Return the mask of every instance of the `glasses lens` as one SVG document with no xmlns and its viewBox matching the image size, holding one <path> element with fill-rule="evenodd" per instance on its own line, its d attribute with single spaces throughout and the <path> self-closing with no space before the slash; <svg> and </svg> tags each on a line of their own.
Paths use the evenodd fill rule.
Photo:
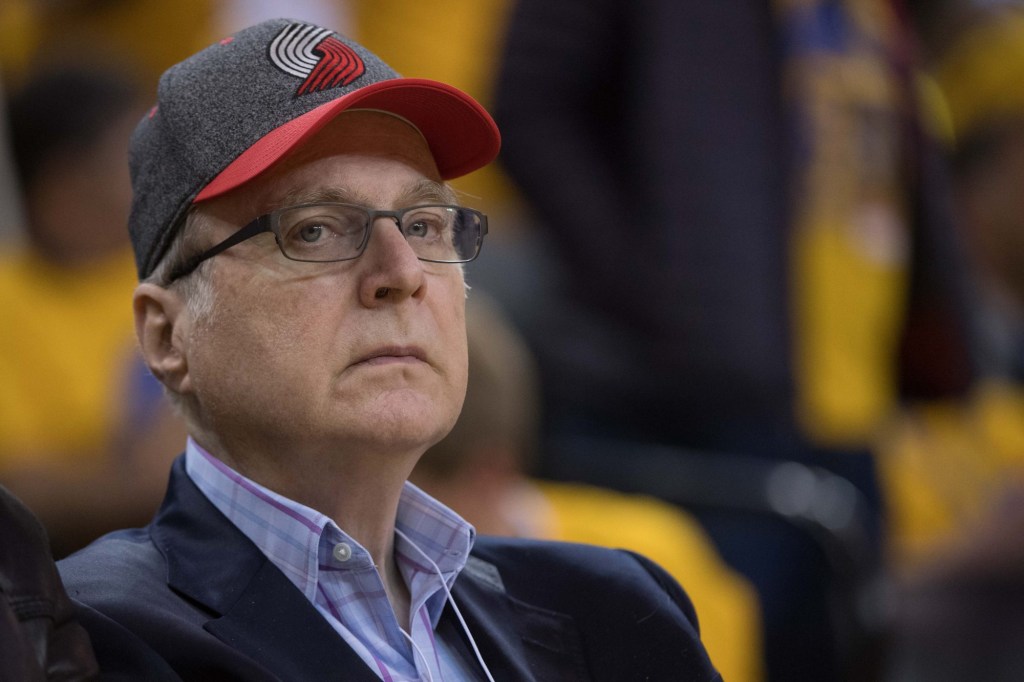
<svg viewBox="0 0 1024 682">
<path fill-rule="evenodd" d="M 402 220 L 402 232 L 418 257 L 424 260 L 440 262 L 460 262 L 472 260 L 478 252 L 482 234 L 482 215 L 473 210 L 460 207 L 439 205 L 417 207 L 405 210 Z"/>
<path fill-rule="evenodd" d="M 281 246 L 286 256 L 295 260 L 310 261 L 326 261 L 343 260 L 359 256 L 369 221 L 366 211 L 358 207 L 341 204 L 319 204 L 292 207 L 279 213 L 278 229 Z"/>
<path fill-rule="evenodd" d="M 346 260 L 358 257 L 365 246 L 372 215 L 396 216 L 391 211 L 374 212 L 358 206 L 336 203 L 324 203 L 290 207 L 278 212 L 277 235 L 284 254 L 293 260 L 321 262 Z M 397 212 L 401 217 L 401 231 L 419 259 L 437 262 L 465 262 L 474 259 L 478 254 L 484 231 L 485 216 L 475 210 L 449 205 L 416 206 Z"/>
</svg>

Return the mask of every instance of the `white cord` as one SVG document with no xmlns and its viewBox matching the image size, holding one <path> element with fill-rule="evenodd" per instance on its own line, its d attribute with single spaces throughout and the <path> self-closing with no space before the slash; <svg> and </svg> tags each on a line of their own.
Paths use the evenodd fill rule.
<svg viewBox="0 0 1024 682">
<path fill-rule="evenodd" d="M 401 633 L 412 645 L 415 653 L 418 654 L 424 663 L 424 669 L 427 674 L 428 682 L 434 682 L 429 669 L 429 662 L 412 637 L 403 628 L 399 627 Z"/>
<path fill-rule="evenodd" d="M 441 581 L 441 585 L 445 592 L 447 600 L 451 605 L 470 643 L 480 665 L 485 673 L 489 682 L 495 682 L 465 621 L 449 589 L 442 573 L 436 563 L 406 535 L 396 527 L 395 532 L 398 536 L 402 538 L 422 556 L 431 566 Z"/>
</svg>

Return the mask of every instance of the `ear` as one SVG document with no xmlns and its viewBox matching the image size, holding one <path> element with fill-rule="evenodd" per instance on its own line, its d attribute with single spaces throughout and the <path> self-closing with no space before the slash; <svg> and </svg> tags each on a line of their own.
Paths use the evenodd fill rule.
<svg viewBox="0 0 1024 682">
<path fill-rule="evenodd" d="M 188 368 L 188 347 L 190 316 L 182 298 L 175 292 L 151 283 L 142 283 L 137 286 L 133 298 L 133 307 L 136 332 L 143 358 L 151 372 L 170 390 L 180 395 L 191 391 Z"/>
</svg>

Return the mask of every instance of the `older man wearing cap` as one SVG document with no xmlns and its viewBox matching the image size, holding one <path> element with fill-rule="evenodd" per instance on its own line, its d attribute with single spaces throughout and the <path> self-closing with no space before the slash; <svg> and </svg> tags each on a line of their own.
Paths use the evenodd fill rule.
<svg viewBox="0 0 1024 682">
<path fill-rule="evenodd" d="M 134 298 L 137 331 L 145 361 L 179 406 L 190 430 L 185 452 L 173 466 L 166 500 L 149 527 L 110 534 L 60 564 L 106 672 L 149 679 L 344 680 L 717 680 L 698 637 L 696 619 L 685 593 L 658 567 L 637 555 L 588 547 L 480 537 L 458 516 L 405 481 L 422 452 L 447 433 L 460 411 L 466 386 L 465 285 L 460 264 L 476 258 L 488 226 L 485 215 L 460 205 L 445 181 L 479 168 L 496 156 L 500 137 L 489 115 L 467 95 L 439 82 L 401 78 L 371 52 L 327 29 L 280 19 L 243 30 L 170 69 L 161 80 L 157 105 L 139 125 L 132 142 L 133 208 L 129 224 L 141 280 Z"/>
</svg>

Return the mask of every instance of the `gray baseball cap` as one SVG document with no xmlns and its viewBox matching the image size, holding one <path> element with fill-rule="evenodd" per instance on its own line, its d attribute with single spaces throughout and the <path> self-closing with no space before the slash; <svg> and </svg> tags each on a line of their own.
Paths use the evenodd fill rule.
<svg viewBox="0 0 1024 682">
<path fill-rule="evenodd" d="M 167 70 L 160 79 L 157 103 L 140 122 L 132 138 L 129 159 L 133 190 L 129 227 L 140 280 L 149 276 L 177 233 L 191 204 L 221 195 L 259 175 L 343 111 L 354 108 L 383 110 L 400 116 L 417 127 L 426 140 L 444 180 L 460 177 L 491 162 L 499 152 L 500 136 L 492 118 L 474 98 L 449 85 L 431 80 L 403 78 L 368 49 L 330 30 L 300 21 L 277 19 L 257 24 L 222 40 Z"/>
</svg>

